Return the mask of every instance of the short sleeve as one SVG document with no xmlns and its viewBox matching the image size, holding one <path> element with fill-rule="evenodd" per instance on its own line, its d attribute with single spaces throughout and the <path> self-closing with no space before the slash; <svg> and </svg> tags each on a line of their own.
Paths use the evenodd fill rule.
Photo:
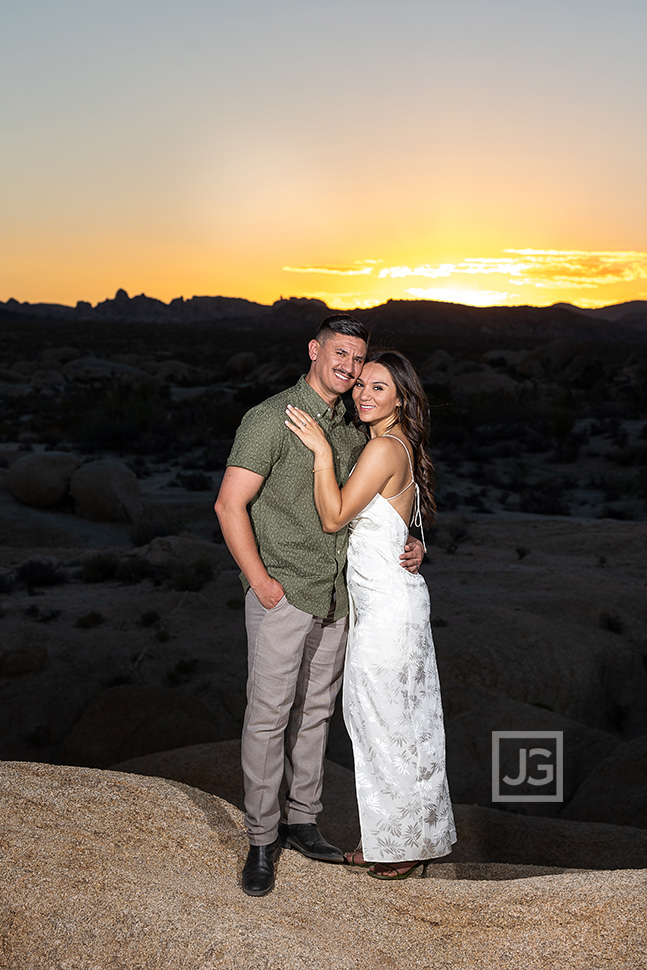
<svg viewBox="0 0 647 970">
<path fill-rule="evenodd" d="M 267 478 L 272 468 L 282 455 L 286 432 L 285 424 L 274 410 L 260 405 L 247 412 L 238 428 L 230 454 L 227 461 L 227 466 L 242 467 Z"/>
</svg>

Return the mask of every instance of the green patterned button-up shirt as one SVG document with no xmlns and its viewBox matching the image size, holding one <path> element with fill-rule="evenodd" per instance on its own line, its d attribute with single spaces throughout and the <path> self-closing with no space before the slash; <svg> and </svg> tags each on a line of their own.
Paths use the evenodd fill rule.
<svg viewBox="0 0 647 970">
<path fill-rule="evenodd" d="M 348 597 L 344 573 L 347 549 L 347 527 L 332 535 L 323 532 L 314 501 L 313 454 L 285 425 L 287 404 L 293 404 L 310 414 L 323 428 L 332 447 L 337 481 L 343 485 L 367 441 L 363 433 L 347 422 L 345 405 L 339 400 L 333 410 L 323 401 L 302 376 L 296 385 L 270 398 L 246 413 L 237 432 L 227 465 L 246 468 L 266 479 L 250 504 L 250 516 L 260 556 L 269 574 L 284 587 L 288 601 L 300 610 L 315 616 L 327 616 L 335 594 L 335 619 L 348 614 Z M 249 583 L 241 576 L 246 592 Z"/>
</svg>

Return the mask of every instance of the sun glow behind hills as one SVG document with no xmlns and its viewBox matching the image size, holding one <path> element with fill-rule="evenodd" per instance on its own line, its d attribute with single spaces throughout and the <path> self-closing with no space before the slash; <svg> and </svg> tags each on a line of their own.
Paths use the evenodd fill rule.
<svg viewBox="0 0 647 970">
<path fill-rule="evenodd" d="M 584 307 L 596 307 L 631 299 L 644 299 L 647 294 L 647 252 L 597 252 L 524 249 L 518 250 L 507 249 L 499 257 L 468 257 L 457 263 L 418 264 L 385 266 L 380 259 L 358 260 L 346 266 L 283 266 L 284 272 L 313 276 L 362 277 L 367 289 L 350 292 L 320 289 L 305 294 L 323 299 L 330 305 L 339 308 L 376 305 L 387 299 L 428 299 L 476 306 L 532 304 L 546 305 L 565 300 Z M 442 280 L 442 283 L 425 284 L 429 280 Z M 486 288 L 478 288 L 480 283 L 491 284 Z"/>
</svg>

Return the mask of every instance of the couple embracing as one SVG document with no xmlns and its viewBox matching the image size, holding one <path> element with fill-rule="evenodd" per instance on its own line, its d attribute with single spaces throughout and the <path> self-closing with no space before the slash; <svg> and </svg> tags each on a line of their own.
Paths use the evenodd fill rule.
<svg viewBox="0 0 647 970">
<path fill-rule="evenodd" d="M 432 465 L 426 453 L 429 420 L 427 400 L 409 360 L 393 350 L 367 357 L 368 332 L 360 322 L 345 313 L 326 317 L 309 345 L 310 370 L 293 386 L 247 412 L 237 433 L 215 507 L 225 541 L 242 572 L 248 645 L 247 705 L 242 736 L 242 759 L 249 852 L 242 874 L 243 892 L 262 897 L 275 886 L 275 865 L 282 847 L 294 848 L 310 858 L 365 867 L 371 876 L 387 880 L 405 878 L 429 860 L 449 853 L 456 836 L 445 770 L 445 741 L 440 693 L 429 616 L 429 595 L 419 570 L 424 546 L 409 535 L 409 523 L 429 522 L 434 514 Z M 352 741 L 361 832 L 361 847 L 347 854 L 325 841 L 318 828 L 328 726 L 344 676 L 343 716 Z M 348 419 L 340 395 L 352 388 L 357 413 L 367 432 Z M 284 775 L 288 786 L 283 820 L 278 792 Z"/>
</svg>

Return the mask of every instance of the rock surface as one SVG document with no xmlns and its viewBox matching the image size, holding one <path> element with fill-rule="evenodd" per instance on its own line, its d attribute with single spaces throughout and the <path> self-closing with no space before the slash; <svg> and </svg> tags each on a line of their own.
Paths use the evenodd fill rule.
<svg viewBox="0 0 647 970">
<path fill-rule="evenodd" d="M 623 746 L 594 767 L 571 801 L 561 813 L 560 818 L 590 822 L 609 822 L 613 824 L 647 828 L 647 737 L 643 736 Z"/>
<path fill-rule="evenodd" d="M 63 452 L 47 452 L 40 454 L 28 454 L 17 459 L 8 470 L 5 481 L 5 487 L 18 500 L 30 506 L 40 508 L 49 508 L 59 504 L 67 496 L 72 475 L 80 465 L 81 459 L 75 455 Z"/>
<path fill-rule="evenodd" d="M 100 459 L 81 466 L 71 478 L 70 489 L 74 501 L 76 512 L 82 517 L 97 521 L 120 522 L 135 522 L 141 517 L 142 505 L 137 476 L 122 463 L 111 459 Z"/>
<path fill-rule="evenodd" d="M 535 818 L 473 805 L 454 804 L 458 841 L 447 861 L 454 863 L 504 863 L 567 868 L 608 869 L 647 867 L 647 833 L 640 829 L 608 824 L 596 825 L 552 819 Z M 172 779 L 223 798 L 243 810 L 243 783 L 240 765 L 240 742 L 234 740 L 211 744 L 197 745 L 137 758 L 112 766 L 116 770 Z M 329 839 L 347 851 L 358 844 L 359 832 L 354 777 L 352 771 L 326 761 L 321 828 Z M 433 866 L 445 863 L 442 859 Z"/>
<path fill-rule="evenodd" d="M 562 732 L 564 757 L 563 774 L 563 788 L 564 802 L 568 802 L 596 765 L 624 746 L 616 737 L 541 708 L 481 691 L 481 697 L 467 711 L 446 720 L 447 754 L 448 776 L 453 799 L 458 802 L 487 805 L 491 802 L 492 780 L 492 733 L 505 727 L 520 732 L 529 731 Z M 529 814 L 558 815 L 563 807 L 562 802 L 544 803 L 527 803 L 526 808 Z M 518 762 L 506 763 L 502 756 L 501 774 L 507 772 L 513 776 L 518 775 Z M 605 817 L 596 820 L 631 825 L 636 822 Z M 472 700 L 476 699 L 477 692 L 473 691 Z"/>
<path fill-rule="evenodd" d="M 171 779 L 219 796 L 244 812 L 244 793 L 239 740 L 228 740 L 219 742 L 187 746 L 179 749 L 154 753 L 112 765 L 112 770 Z M 323 799 L 323 810 L 319 820 L 322 832 L 332 841 L 348 850 L 354 848 L 359 840 L 359 823 L 355 793 L 354 774 L 349 770 L 326 759 L 325 766 L 325 785 Z"/>
<path fill-rule="evenodd" d="M 155 690 L 134 685 L 121 685 L 106 690 L 92 701 L 65 741 L 59 753 L 59 762 L 94 767 L 107 767 L 119 761 L 156 751 L 219 739 L 218 730 L 211 718 L 209 710 L 195 697 L 173 690 Z"/>
<path fill-rule="evenodd" d="M 276 889 L 265 899 L 249 899 L 240 891 L 239 876 L 247 845 L 239 811 L 218 798 L 174 782 L 94 770 L 5 763 L 0 774 L 0 821 L 4 846 L 0 866 L 0 966 L 8 970 L 88 970 L 113 968 L 168 970 L 273 970 L 407 968 L 458 970 L 509 967 L 540 970 L 637 970 L 644 965 L 647 934 L 644 905 L 646 884 L 645 871 L 547 873 L 524 867 L 449 864 L 434 877 L 413 878 L 392 887 L 370 879 L 363 870 L 313 862 L 292 851 L 285 851 L 278 864 Z"/>
</svg>

